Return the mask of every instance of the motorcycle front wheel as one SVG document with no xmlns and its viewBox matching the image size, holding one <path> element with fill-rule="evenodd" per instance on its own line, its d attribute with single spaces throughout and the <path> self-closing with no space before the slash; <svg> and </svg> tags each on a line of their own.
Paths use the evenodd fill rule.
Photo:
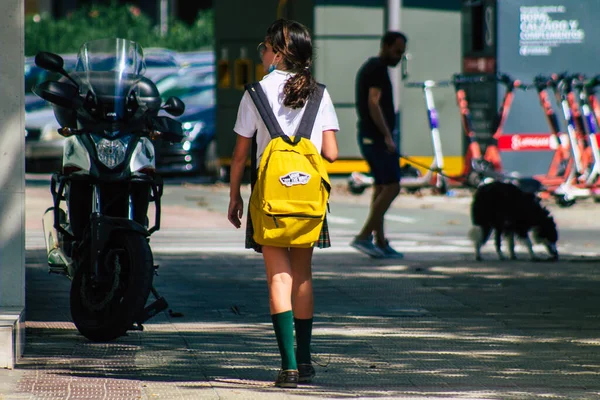
<svg viewBox="0 0 600 400">
<path fill-rule="evenodd" d="M 89 257 L 85 258 L 77 268 L 72 281 L 70 295 L 70 305 L 72 318 L 79 332 L 91 341 L 104 342 L 113 340 L 125 334 L 127 330 L 131 329 L 137 317 L 141 315 L 148 297 L 151 290 L 154 270 L 152 253 L 146 238 L 139 234 L 127 231 L 119 231 L 114 233 L 98 258 L 99 268 L 102 272 L 101 277 L 93 277 L 93 267 L 89 264 Z"/>
</svg>

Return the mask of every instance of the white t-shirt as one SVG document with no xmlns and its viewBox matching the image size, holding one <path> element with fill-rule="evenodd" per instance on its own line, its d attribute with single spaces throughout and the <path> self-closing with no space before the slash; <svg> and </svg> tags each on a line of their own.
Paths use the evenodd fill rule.
<svg viewBox="0 0 600 400">
<path fill-rule="evenodd" d="M 288 108 L 283 105 L 283 88 L 285 83 L 293 74 L 285 71 L 275 70 L 263 78 L 260 82 L 275 116 L 283 132 L 288 136 L 294 136 L 305 110 L 306 106 L 296 109 Z M 267 129 L 249 93 L 245 92 L 240 103 L 234 130 L 237 134 L 251 139 L 257 131 L 257 167 L 262 155 L 271 138 Z M 339 131 L 339 125 L 333 104 L 327 89 L 325 89 L 311 135 L 311 140 L 320 153 L 322 145 L 322 132 L 329 130 Z"/>
</svg>

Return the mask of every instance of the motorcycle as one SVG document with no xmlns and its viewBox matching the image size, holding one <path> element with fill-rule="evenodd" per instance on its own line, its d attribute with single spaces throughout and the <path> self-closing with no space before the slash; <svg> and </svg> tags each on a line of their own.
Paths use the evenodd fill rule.
<svg viewBox="0 0 600 400">
<path fill-rule="evenodd" d="M 137 43 L 124 39 L 101 39 L 85 43 L 79 49 L 76 70 L 69 74 L 64 69 L 63 58 L 53 53 L 39 52 L 34 61 L 39 67 L 63 75 L 59 80 L 42 82 L 33 89 L 34 94 L 51 103 L 60 128 L 59 132 L 65 139 L 61 172 L 52 175 L 51 186 L 53 204 L 42 217 L 48 258 L 49 272 L 67 276 L 71 280 L 70 309 L 73 321 L 79 332 L 92 341 L 111 341 L 125 334 L 129 330 L 143 330 L 143 323 L 169 306 L 152 285 L 157 270 L 149 243 L 151 234 L 160 229 L 163 181 L 155 171 L 155 152 L 152 140 L 179 142 L 184 138 L 181 124 L 161 112 L 176 116 L 182 115 L 186 107 L 180 99 L 171 96 L 162 106 L 160 94 L 152 81 L 143 76 L 145 66 L 142 49 Z M 148 216 L 149 204 L 154 203 L 154 220 L 151 228 Z M 156 300 L 146 306 L 151 292 Z"/>
</svg>

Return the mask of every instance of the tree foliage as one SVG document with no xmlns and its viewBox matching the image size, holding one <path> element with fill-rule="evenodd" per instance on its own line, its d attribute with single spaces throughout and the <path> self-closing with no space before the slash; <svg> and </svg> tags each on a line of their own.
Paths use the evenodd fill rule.
<svg viewBox="0 0 600 400">
<path fill-rule="evenodd" d="M 65 18 L 55 19 L 48 15 L 36 15 L 27 17 L 25 23 L 25 56 L 35 55 L 39 51 L 48 51 L 61 54 L 76 53 L 81 45 L 88 41 L 96 39 L 116 37 L 128 39 L 138 43 L 143 47 L 163 47 L 178 51 L 189 51 L 212 48 L 214 35 L 212 10 L 200 11 L 195 22 L 191 25 L 175 20 L 170 20 L 168 32 L 165 36 L 161 35 L 159 27 L 153 24 L 150 18 L 137 7 L 132 5 L 120 5 L 115 2 L 110 5 L 92 5 L 81 8 L 68 14 Z"/>
</svg>

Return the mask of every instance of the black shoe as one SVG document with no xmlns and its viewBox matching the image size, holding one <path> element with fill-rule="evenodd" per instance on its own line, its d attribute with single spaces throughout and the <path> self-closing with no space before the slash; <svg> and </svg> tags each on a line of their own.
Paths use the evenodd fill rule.
<svg viewBox="0 0 600 400">
<path fill-rule="evenodd" d="M 299 377 L 298 380 L 299 383 L 310 383 L 315 376 L 316 372 L 312 364 L 298 364 Z"/>
<path fill-rule="evenodd" d="M 275 382 L 275 386 L 283 388 L 297 388 L 298 381 L 299 379 L 299 375 L 298 370 L 280 370 L 277 378 Z"/>
</svg>

